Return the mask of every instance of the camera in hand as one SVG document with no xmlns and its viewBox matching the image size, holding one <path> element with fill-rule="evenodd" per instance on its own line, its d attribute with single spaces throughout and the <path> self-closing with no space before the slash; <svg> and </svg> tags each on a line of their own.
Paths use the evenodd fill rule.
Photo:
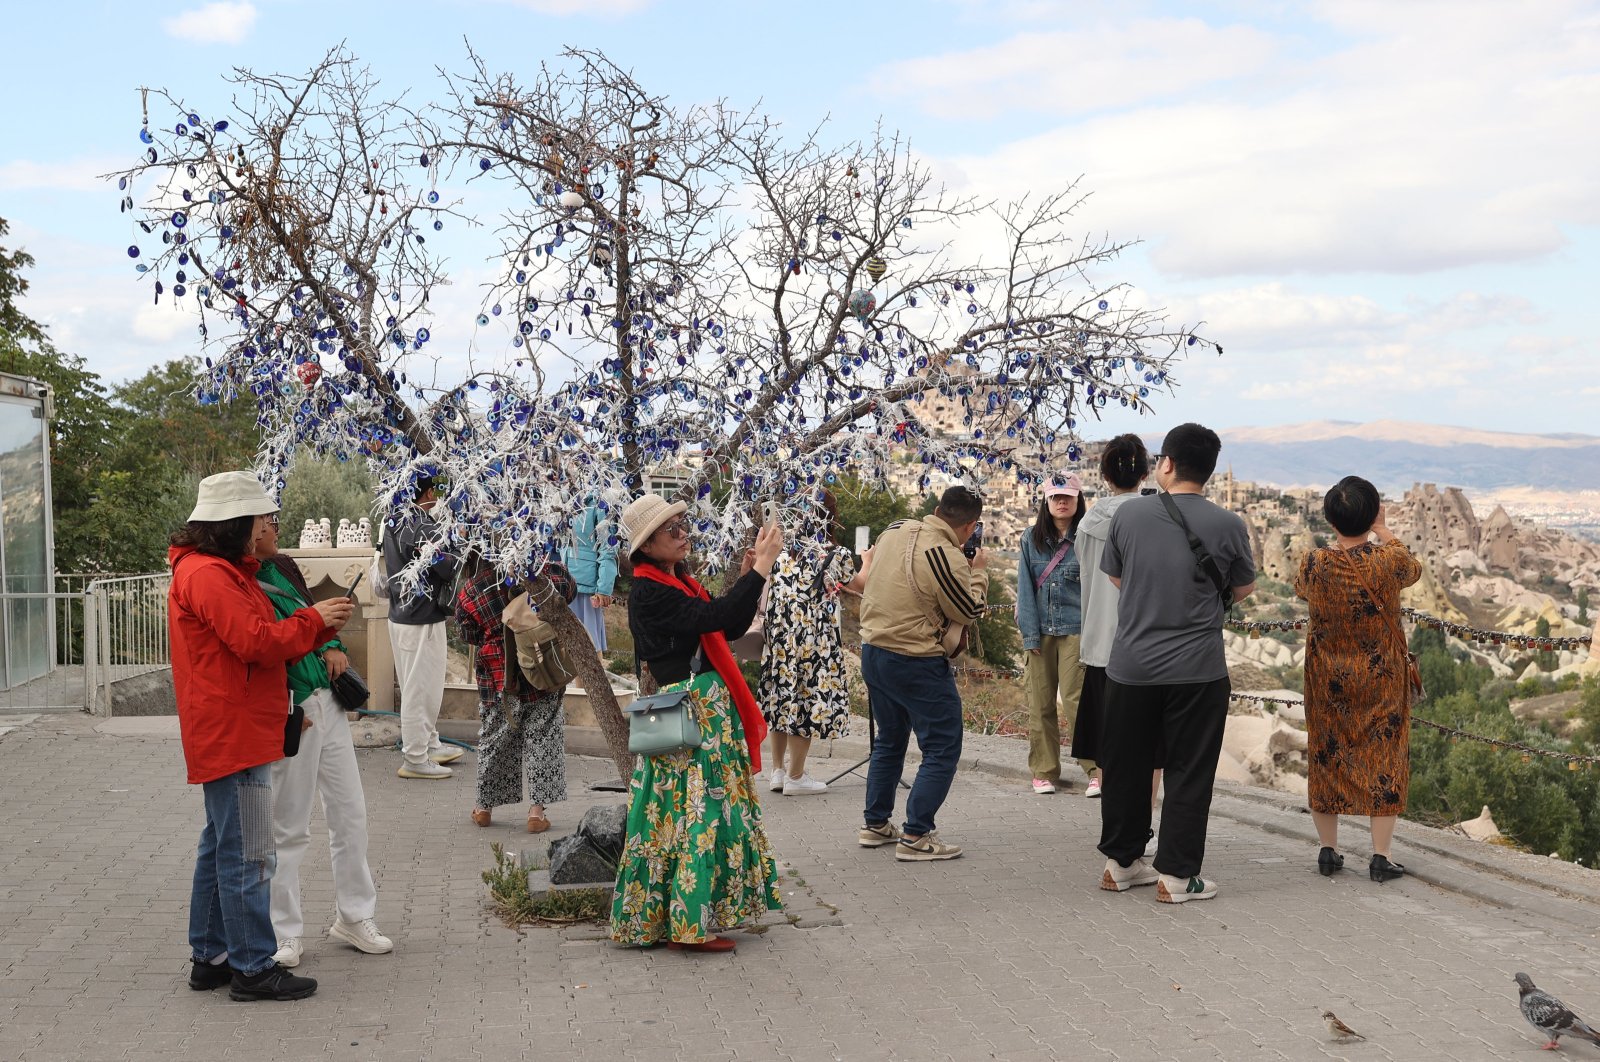
<svg viewBox="0 0 1600 1062">
<path fill-rule="evenodd" d="M 983 521 L 978 521 L 972 534 L 962 547 L 962 551 L 969 560 L 973 559 L 983 543 Z"/>
</svg>

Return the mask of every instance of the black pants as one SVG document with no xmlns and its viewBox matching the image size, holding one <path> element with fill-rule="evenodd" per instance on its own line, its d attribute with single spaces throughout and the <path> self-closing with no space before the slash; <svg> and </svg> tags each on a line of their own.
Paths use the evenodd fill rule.
<svg viewBox="0 0 1600 1062">
<path fill-rule="evenodd" d="M 1161 830 L 1154 865 L 1159 872 L 1180 878 L 1200 874 L 1217 763 L 1221 749 L 1231 687 L 1227 678 L 1205 683 L 1138 686 L 1120 684 L 1108 678 L 1099 760 L 1103 770 L 1101 852 L 1126 867 L 1143 854 L 1151 824 L 1150 776 L 1164 750 L 1164 794 Z"/>
</svg>

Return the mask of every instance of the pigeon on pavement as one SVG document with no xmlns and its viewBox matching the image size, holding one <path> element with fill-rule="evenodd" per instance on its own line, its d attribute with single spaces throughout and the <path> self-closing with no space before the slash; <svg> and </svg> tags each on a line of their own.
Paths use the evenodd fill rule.
<svg viewBox="0 0 1600 1062">
<path fill-rule="evenodd" d="M 1348 1026 L 1330 1010 L 1325 1010 L 1321 1015 L 1327 1027 L 1329 1033 L 1335 1042 L 1345 1043 L 1367 1039 Z"/>
<path fill-rule="evenodd" d="M 1518 972 L 1514 979 L 1519 986 L 1521 1012 L 1526 1020 L 1550 1040 L 1541 1049 L 1558 1050 L 1560 1036 L 1566 1036 L 1586 1040 L 1600 1047 L 1600 1034 L 1580 1019 L 1559 999 L 1538 989 L 1527 974 Z"/>
</svg>

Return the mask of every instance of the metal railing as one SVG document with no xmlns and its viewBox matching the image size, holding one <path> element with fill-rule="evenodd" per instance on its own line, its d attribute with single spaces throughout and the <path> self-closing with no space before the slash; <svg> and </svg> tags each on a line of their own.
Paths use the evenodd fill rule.
<svg viewBox="0 0 1600 1062">
<path fill-rule="evenodd" d="M 162 669 L 171 664 L 166 607 L 171 573 L 163 573 L 92 579 L 83 591 L 83 709 L 94 715 L 111 715 L 113 682 Z"/>
<path fill-rule="evenodd" d="M 122 578 L 122 574 L 58 573 L 52 578 L 49 592 L 20 589 L 31 581 L 20 577 L 0 584 L 0 613 L 4 618 L 5 641 L 0 648 L 0 710 L 11 713 L 45 710 L 84 709 L 89 702 L 84 695 L 87 677 L 84 672 L 87 589 L 95 580 Z"/>
</svg>

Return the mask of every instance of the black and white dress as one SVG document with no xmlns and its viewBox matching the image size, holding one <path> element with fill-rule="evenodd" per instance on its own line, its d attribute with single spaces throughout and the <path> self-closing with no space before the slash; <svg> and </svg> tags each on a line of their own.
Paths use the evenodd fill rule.
<svg viewBox="0 0 1600 1062">
<path fill-rule="evenodd" d="M 769 583 L 761 677 L 756 696 L 768 724 L 774 732 L 812 739 L 842 737 L 849 731 L 849 694 L 842 648 L 838 586 L 855 577 L 853 554 L 844 547 L 829 545 L 779 553 Z"/>
</svg>

